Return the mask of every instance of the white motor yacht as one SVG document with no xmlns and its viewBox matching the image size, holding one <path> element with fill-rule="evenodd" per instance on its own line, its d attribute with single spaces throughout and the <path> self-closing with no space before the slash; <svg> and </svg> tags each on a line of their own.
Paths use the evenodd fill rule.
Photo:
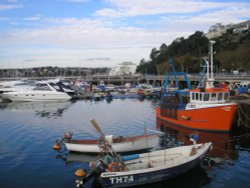
<svg viewBox="0 0 250 188">
<path fill-rule="evenodd" d="M 35 88 L 35 82 L 28 80 L 11 80 L 13 81 L 8 81 L 0 82 L 0 94 L 3 93 L 8 92 L 21 91 L 26 90 L 30 90 Z"/>
<path fill-rule="evenodd" d="M 5 98 L 7 98 L 12 101 L 61 101 L 70 100 L 72 97 L 58 84 L 52 82 L 48 82 L 46 83 L 42 83 L 38 84 L 38 86 L 32 90 L 20 91 L 4 93 L 1 95 Z"/>
</svg>

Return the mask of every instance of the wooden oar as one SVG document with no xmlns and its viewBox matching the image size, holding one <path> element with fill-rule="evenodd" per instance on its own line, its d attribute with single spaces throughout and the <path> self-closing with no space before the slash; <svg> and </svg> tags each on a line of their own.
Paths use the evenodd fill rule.
<svg viewBox="0 0 250 188">
<path fill-rule="evenodd" d="M 117 158 L 119 162 L 123 164 L 125 166 L 124 162 L 122 161 L 118 155 L 114 150 L 111 144 L 106 140 L 105 136 L 102 131 L 100 127 L 95 119 L 92 119 L 91 122 L 93 126 L 94 126 L 98 133 L 99 132 L 101 134 L 101 138 L 103 141 L 103 143 L 107 145 L 108 149 L 110 149 L 112 156 Z"/>
<path fill-rule="evenodd" d="M 100 133 L 102 139 L 105 138 L 104 134 L 101 129 L 96 120 L 94 119 L 92 119 L 91 122 L 94 127 L 97 131 L 99 133 Z"/>
<path fill-rule="evenodd" d="M 102 140 L 105 145 L 111 150 L 111 154 L 113 154 L 116 158 L 117 156 L 117 154 L 116 153 L 113 149 L 110 143 L 106 140 L 105 136 L 100 127 L 95 119 L 92 119 L 91 122 L 93 126 L 94 126 L 98 133 L 100 133 L 101 137 Z"/>
</svg>

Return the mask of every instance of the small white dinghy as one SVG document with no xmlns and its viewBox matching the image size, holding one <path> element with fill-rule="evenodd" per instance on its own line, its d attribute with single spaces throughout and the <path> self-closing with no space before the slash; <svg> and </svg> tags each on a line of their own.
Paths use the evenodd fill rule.
<svg viewBox="0 0 250 188">
<path fill-rule="evenodd" d="M 106 140 L 110 146 L 117 152 L 121 153 L 124 152 L 128 152 L 142 150 L 152 148 L 158 145 L 160 141 L 161 133 L 157 134 L 149 134 L 137 136 L 129 137 L 123 137 L 121 136 L 114 138 L 113 135 L 109 135 L 105 136 L 105 142 Z M 72 151 L 78 152 L 95 153 L 99 153 L 103 150 L 100 146 L 102 141 L 100 140 L 72 140 L 70 139 L 64 143 L 67 149 L 67 150 Z"/>
<path fill-rule="evenodd" d="M 115 138 L 114 137 L 113 135 L 106 135 L 106 136 L 102 133 L 101 129 L 95 120 L 94 118 L 91 122 L 92 124 L 95 128 L 100 134 L 101 135 L 100 139 L 90 140 L 91 139 L 73 140 L 72 137 L 72 133 L 65 133 L 63 138 L 61 140 L 57 141 L 53 147 L 56 151 L 57 150 L 61 149 L 61 143 L 65 144 L 67 150 L 76 152 L 93 153 L 101 153 L 109 151 L 112 148 L 114 151 L 119 153 L 126 152 L 136 151 L 148 149 L 155 147 L 160 144 L 160 138 L 165 134 L 159 131 L 153 131 L 154 133 L 153 134 L 149 134 L 145 133 L 144 135 L 125 137 L 120 136 Z"/>
</svg>

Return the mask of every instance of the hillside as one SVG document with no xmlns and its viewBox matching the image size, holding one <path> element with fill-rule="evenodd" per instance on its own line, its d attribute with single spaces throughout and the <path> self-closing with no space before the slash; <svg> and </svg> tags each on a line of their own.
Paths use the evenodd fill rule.
<svg viewBox="0 0 250 188">
<path fill-rule="evenodd" d="M 183 37 L 175 39 L 169 46 L 163 43 L 159 48 L 160 49 L 153 48 L 149 56 L 151 58 L 148 60 L 142 59 L 137 69 L 137 73 L 158 74 L 165 74 L 169 67 L 166 61 L 171 57 L 174 61 L 175 67 L 177 71 L 185 71 L 189 73 L 196 73 L 202 71 L 200 66 L 203 57 L 208 57 L 208 39 L 203 32 L 197 31 L 186 39 L 183 38 Z M 250 71 L 250 34 L 249 30 L 239 33 L 235 33 L 231 30 L 229 30 L 224 34 L 218 38 L 212 39 L 217 42 L 214 45 L 214 64 L 215 70 L 213 71 L 220 72 L 222 71 L 231 72 L 234 70 L 245 71 L 243 72 Z"/>
</svg>

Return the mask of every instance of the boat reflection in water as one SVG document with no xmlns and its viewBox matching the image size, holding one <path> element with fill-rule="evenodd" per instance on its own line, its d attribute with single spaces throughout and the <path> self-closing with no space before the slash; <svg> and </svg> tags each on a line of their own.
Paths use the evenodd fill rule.
<svg viewBox="0 0 250 188">
<path fill-rule="evenodd" d="M 60 153 L 55 156 L 56 159 L 60 159 L 64 161 L 66 165 L 67 164 L 74 163 L 74 162 L 89 163 L 91 161 L 96 161 L 102 157 L 98 154 L 94 153 L 88 153 L 72 152 L 66 152 L 68 151 Z"/>
<path fill-rule="evenodd" d="M 196 166 L 196 167 L 192 169 L 181 175 L 171 179 L 157 183 L 140 186 L 136 186 L 136 188 L 153 188 L 151 187 L 158 188 L 180 188 L 185 187 L 196 188 L 201 187 L 209 183 L 211 179 L 208 176 L 205 169 L 200 166 Z"/>
<path fill-rule="evenodd" d="M 63 112 L 72 105 L 72 102 L 70 101 L 62 101 L 48 102 L 42 101 L 40 102 L 14 102 L 6 103 L 1 105 L 1 108 L 6 110 L 13 111 L 28 113 L 35 113 L 35 115 L 42 117 L 48 118 L 62 116 Z"/>
<path fill-rule="evenodd" d="M 175 145 L 173 144 L 179 145 L 177 144 L 186 145 L 190 145 L 192 142 L 189 138 L 191 134 L 198 133 L 199 137 L 197 143 L 212 142 L 213 144 L 213 148 L 209 153 L 209 158 L 213 159 L 213 162 L 218 163 L 228 162 L 232 162 L 232 160 L 236 160 L 238 157 L 238 153 L 236 149 L 235 150 L 236 144 L 236 143 L 232 134 L 228 133 L 222 133 L 210 132 L 198 131 L 184 128 L 172 125 L 159 119 L 157 119 L 157 129 L 162 130 L 160 131 L 165 132 L 166 136 L 165 138 L 168 145 L 170 140 L 171 142 L 170 144 Z"/>
</svg>

